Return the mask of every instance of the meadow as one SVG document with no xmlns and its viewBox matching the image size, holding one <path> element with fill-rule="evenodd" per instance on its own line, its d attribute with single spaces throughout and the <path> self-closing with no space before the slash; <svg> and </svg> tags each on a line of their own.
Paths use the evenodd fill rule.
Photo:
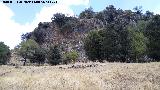
<svg viewBox="0 0 160 90">
<path fill-rule="evenodd" d="M 10 66 L 4 65 L 0 66 L 0 90 L 160 90 L 160 63 L 158 62 L 146 63 L 111 63 L 105 62 L 107 63 L 79 63 L 67 65 L 49 66 Z"/>
</svg>

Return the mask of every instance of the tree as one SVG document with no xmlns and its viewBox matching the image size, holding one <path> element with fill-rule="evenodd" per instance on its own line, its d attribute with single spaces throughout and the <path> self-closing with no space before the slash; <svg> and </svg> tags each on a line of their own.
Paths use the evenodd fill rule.
<svg viewBox="0 0 160 90">
<path fill-rule="evenodd" d="M 105 22 L 105 17 L 104 19 L 105 15 L 104 17 L 104 12 L 103 11 L 95 13 L 94 19 L 95 18 L 101 20 L 104 24 Z"/>
<path fill-rule="evenodd" d="M 66 22 L 66 18 L 65 14 L 60 13 L 56 13 L 56 15 L 55 13 L 51 19 L 53 23 L 54 22 L 61 28 Z"/>
<path fill-rule="evenodd" d="M 27 33 L 21 35 L 21 40 L 24 41 L 30 39 L 32 35 L 32 32 Z"/>
<path fill-rule="evenodd" d="M 21 40 L 24 41 L 31 39 L 36 41 L 37 43 L 41 45 L 42 44 L 46 42 L 47 40 L 47 34 L 49 30 L 45 30 L 48 29 L 50 29 L 50 23 L 48 22 L 42 22 L 44 23 L 40 22 L 38 25 L 38 27 L 37 27 L 31 32 L 26 33 L 21 35 Z"/>
<path fill-rule="evenodd" d="M 49 56 L 49 60 L 48 60 L 51 65 L 57 65 L 61 63 L 62 62 L 61 57 L 60 51 L 57 45 L 53 46 L 50 47 Z"/>
<path fill-rule="evenodd" d="M 119 45 L 119 40 L 118 42 L 119 38 L 118 34 L 114 29 L 112 25 L 107 27 L 106 27 L 102 30 L 99 31 L 100 35 L 104 38 L 102 40 L 101 55 L 103 58 L 104 59 L 108 61 L 115 61 L 118 57 L 118 53 L 120 48 Z"/>
<path fill-rule="evenodd" d="M 76 27 L 78 22 L 78 18 L 77 18 L 73 16 L 67 16 L 64 14 L 60 13 L 56 13 L 56 15 L 55 13 L 51 19 L 53 23 L 54 21 L 58 26 L 61 31 L 64 35 L 67 33 L 71 33 L 75 27 Z"/>
<path fill-rule="evenodd" d="M 105 26 L 100 30 L 98 32 L 95 36 L 100 36 L 101 38 L 99 41 L 97 37 L 95 38 L 93 35 L 94 38 L 88 38 L 85 40 L 86 48 L 91 48 L 89 49 L 85 49 L 87 53 L 88 57 L 98 57 L 96 56 L 97 54 L 99 58 L 97 59 L 105 59 L 109 61 L 116 61 L 125 62 L 129 60 L 129 62 L 136 61 L 146 53 L 146 46 L 147 40 L 145 36 L 144 37 L 144 32 L 146 28 L 146 23 L 151 17 L 152 19 L 152 15 L 150 12 L 145 19 L 145 15 L 142 12 L 142 7 L 137 7 L 133 10 L 135 10 L 135 12 L 133 12 L 130 10 L 126 10 L 124 11 L 120 9 L 117 10 L 113 5 L 109 5 L 107 8 L 102 11 L 95 14 L 95 17 L 103 22 Z M 131 27 L 129 31 L 127 27 L 130 25 L 136 25 L 132 27 Z M 98 48 L 96 51 L 95 48 Z M 145 20 L 145 21 L 141 21 L 141 20 Z M 92 51 L 92 53 L 90 52 L 88 51 Z"/>
<path fill-rule="evenodd" d="M 136 26 L 129 26 L 128 29 L 130 40 L 130 49 L 131 47 L 129 54 L 130 52 L 130 60 L 132 60 L 128 62 L 142 62 L 140 59 L 140 57 L 143 57 L 146 53 L 147 46 L 146 45 L 147 41 L 146 37 L 145 37 L 143 32 L 145 28 L 144 24 L 141 23 L 143 22 L 138 22 Z"/>
<path fill-rule="evenodd" d="M 0 65 L 3 64 L 7 64 L 8 60 L 9 61 L 11 53 L 10 54 L 10 50 L 9 47 L 2 42 L 0 42 Z"/>
<path fill-rule="evenodd" d="M 46 58 L 46 50 L 42 47 L 40 47 L 38 43 L 35 43 L 37 42 L 31 39 L 27 39 L 29 40 L 24 41 L 23 40 L 19 46 L 19 51 L 18 49 L 19 54 L 23 57 L 24 61 L 24 65 L 23 63 L 24 67 L 27 61 L 28 58 L 30 62 L 31 63 L 38 63 L 39 65 L 44 63 Z"/>
<path fill-rule="evenodd" d="M 84 42 L 84 48 L 86 52 L 86 54 L 90 60 L 94 61 L 97 60 L 102 60 L 101 53 L 102 39 L 102 38 L 99 33 L 98 31 L 91 31 L 85 39 Z"/>
<path fill-rule="evenodd" d="M 118 14 L 116 8 L 112 5 L 110 5 L 107 7 L 106 8 L 103 12 L 104 12 L 104 17 L 105 15 L 104 19 L 105 19 L 107 23 L 110 23 L 115 20 L 115 18 Z"/>
<path fill-rule="evenodd" d="M 30 61 L 33 63 L 38 63 L 40 66 L 40 64 L 44 64 L 46 57 L 46 50 L 43 48 L 39 48 L 35 49 L 35 52 L 33 54 L 33 56 Z"/>
<path fill-rule="evenodd" d="M 145 54 L 146 50 L 146 42 L 147 42 L 146 38 L 143 33 L 146 26 L 146 23 L 141 21 L 142 22 L 140 22 L 136 24 L 132 24 L 134 25 L 127 28 L 126 29 L 121 26 L 123 26 L 122 24 L 118 24 L 118 25 L 114 23 L 109 24 L 101 30 L 93 31 L 92 32 L 88 34 L 87 38 L 85 40 L 84 45 L 86 52 L 86 53 L 90 60 L 94 60 L 92 61 L 98 60 L 102 61 L 103 60 L 111 61 L 129 62 L 140 62 L 139 58 L 143 56 Z"/>
<path fill-rule="evenodd" d="M 160 15 L 155 15 L 153 18 L 148 24 L 146 28 L 145 34 L 148 39 L 149 40 L 147 45 L 148 49 L 148 56 L 151 58 L 155 59 L 156 61 L 160 61 Z"/>
<path fill-rule="evenodd" d="M 34 54 L 37 48 L 39 48 L 39 46 L 34 40 L 30 39 L 29 40 L 23 41 L 20 43 L 18 51 L 20 55 L 20 57 L 21 55 L 24 60 L 24 65 L 23 63 L 24 67 L 26 65 L 27 59 L 33 59 L 34 58 Z"/>
<path fill-rule="evenodd" d="M 133 9 L 135 12 L 134 17 L 135 15 L 135 21 L 138 22 L 138 21 L 143 19 L 142 6 L 137 6 L 134 8 Z"/>
<path fill-rule="evenodd" d="M 134 8 L 132 9 L 135 10 L 136 14 L 141 14 L 142 12 L 142 6 L 137 6 Z"/>
<path fill-rule="evenodd" d="M 73 32 L 76 27 L 78 23 L 78 19 L 75 17 L 66 17 L 67 19 L 65 23 L 60 29 L 63 34 L 66 35 L 69 33 Z"/>
<path fill-rule="evenodd" d="M 87 9 L 84 10 L 86 11 L 82 11 L 79 16 L 80 19 L 90 19 L 94 17 L 95 13 L 96 12 L 94 12 L 92 7 L 91 7 Z"/>
<path fill-rule="evenodd" d="M 35 28 L 33 32 L 32 36 L 33 37 L 29 38 L 34 40 L 39 44 L 41 44 L 45 42 L 46 38 L 45 39 L 46 35 L 46 31 L 45 30 L 47 29 L 39 28 Z"/>
<path fill-rule="evenodd" d="M 147 11 L 146 12 L 144 16 L 144 20 L 147 21 L 153 18 L 154 14 L 153 12 Z"/>
</svg>

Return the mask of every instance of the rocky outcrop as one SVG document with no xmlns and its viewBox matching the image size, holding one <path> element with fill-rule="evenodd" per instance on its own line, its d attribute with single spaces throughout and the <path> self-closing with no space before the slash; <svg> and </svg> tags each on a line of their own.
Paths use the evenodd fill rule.
<svg viewBox="0 0 160 90">
<path fill-rule="evenodd" d="M 53 45 L 57 45 L 57 44 L 61 47 L 62 53 L 62 54 L 66 52 L 68 52 L 74 50 L 78 52 L 79 54 L 79 60 L 83 60 L 87 59 L 86 54 L 85 56 L 85 51 L 83 47 L 83 40 L 91 30 L 97 30 L 103 27 L 103 23 L 99 20 L 94 18 L 90 19 L 79 19 L 78 23 L 76 25 L 73 29 L 74 30 L 70 30 L 73 31 L 69 33 L 65 33 L 65 34 L 61 32 L 60 28 L 57 26 L 55 22 L 44 22 L 39 24 L 37 28 L 40 30 L 46 31 L 44 32 L 45 34 L 45 39 L 44 41 L 46 41 L 41 45 L 47 48 L 48 46 Z"/>
</svg>

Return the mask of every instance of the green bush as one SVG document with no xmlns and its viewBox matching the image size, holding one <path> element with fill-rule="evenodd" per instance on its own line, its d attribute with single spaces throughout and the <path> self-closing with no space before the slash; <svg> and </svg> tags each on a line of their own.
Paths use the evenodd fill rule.
<svg viewBox="0 0 160 90">
<path fill-rule="evenodd" d="M 9 47 L 2 42 L 0 42 L 0 65 L 3 64 L 7 64 L 8 60 L 9 62 L 10 56 L 10 52 Z"/>
<path fill-rule="evenodd" d="M 73 62 L 71 63 L 75 63 L 79 56 L 78 52 L 74 51 L 69 52 L 65 53 L 64 58 L 64 62 L 65 64 L 69 63 Z"/>
</svg>

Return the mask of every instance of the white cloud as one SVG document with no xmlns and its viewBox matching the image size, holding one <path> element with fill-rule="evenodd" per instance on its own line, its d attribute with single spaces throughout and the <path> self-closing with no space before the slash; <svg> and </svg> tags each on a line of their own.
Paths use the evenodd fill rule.
<svg viewBox="0 0 160 90">
<path fill-rule="evenodd" d="M 52 18 L 53 14 L 57 13 L 57 12 L 71 15 L 74 15 L 73 11 L 68 7 L 64 5 L 63 6 L 61 5 L 53 5 L 55 6 L 47 7 L 46 6 L 41 9 L 40 13 L 36 14 L 36 18 L 35 18 L 34 22 L 47 22 L 51 21 L 51 16 Z"/>
<path fill-rule="evenodd" d="M 72 15 L 74 15 L 74 13 L 72 9 L 69 7 L 72 5 L 87 5 L 89 4 L 89 0 L 62 0 L 57 2 L 59 3 L 57 4 L 55 4 L 51 6 L 44 6 L 38 14 L 37 12 L 35 19 L 30 23 L 26 23 L 25 25 L 21 25 L 21 24 L 16 22 L 11 18 L 14 16 L 14 12 L 8 7 L 2 3 L 0 3 L 0 27 L 1 25 L 0 30 L 0 41 L 2 41 L 6 44 L 12 49 L 21 42 L 21 37 L 22 33 L 30 32 L 34 30 L 34 29 L 38 24 L 40 22 L 47 22 L 51 21 L 51 16 L 52 18 L 53 14 L 58 13 L 56 12 Z"/>
<path fill-rule="evenodd" d="M 0 3 L 0 27 L 1 25 L 0 30 L 0 41 L 2 41 L 6 43 L 6 44 L 12 46 L 10 47 L 14 47 L 11 45 L 14 45 L 18 43 L 20 41 L 18 36 L 20 35 L 19 29 L 16 27 L 21 27 L 21 25 L 17 23 L 13 20 L 12 21 L 12 17 L 14 14 L 11 9 L 4 5 L 5 4 Z"/>
<path fill-rule="evenodd" d="M 69 7 L 73 5 L 79 6 L 77 5 L 83 5 L 87 6 L 89 4 L 89 0 L 57 0 L 58 3 L 53 5 L 54 6 L 49 6 L 51 7 L 44 6 L 38 14 L 36 14 L 36 20 L 35 18 L 34 22 L 44 22 L 51 21 L 51 17 L 54 16 L 52 15 L 58 12 L 60 13 L 67 14 L 72 15 L 70 16 L 74 15 L 74 13 L 72 9 Z"/>
</svg>

